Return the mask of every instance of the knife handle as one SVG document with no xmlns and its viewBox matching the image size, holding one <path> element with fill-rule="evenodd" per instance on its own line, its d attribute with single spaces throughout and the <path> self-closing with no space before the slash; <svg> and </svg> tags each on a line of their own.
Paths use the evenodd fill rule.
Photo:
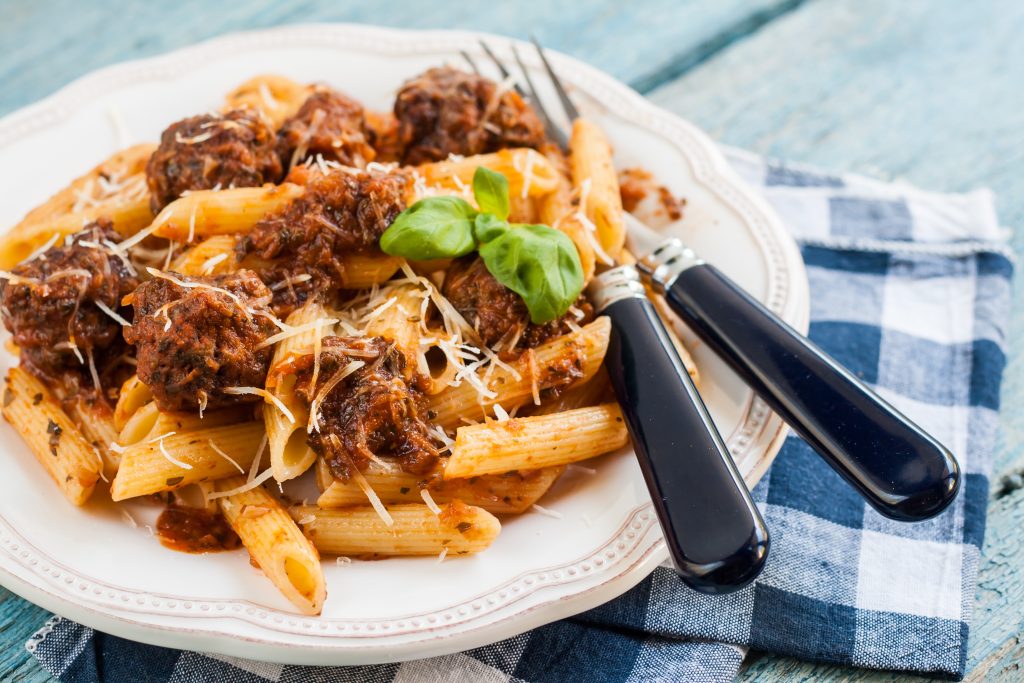
<svg viewBox="0 0 1024 683">
<path fill-rule="evenodd" d="M 812 342 L 791 328 L 712 265 L 705 263 L 677 240 L 670 240 L 653 253 L 643 265 L 655 288 L 663 292 L 670 307 L 710 347 L 731 366 L 754 391 L 802 437 L 881 514 L 899 521 L 920 521 L 938 515 L 955 498 L 959 485 L 959 467 L 952 453 L 889 404 Z"/>
<path fill-rule="evenodd" d="M 597 310 L 611 320 L 611 335 L 605 363 L 661 525 L 676 571 L 685 583 L 699 592 L 719 594 L 735 591 L 750 583 L 762 570 L 769 548 L 768 531 L 710 416 L 632 266 L 620 266 L 599 276 L 592 287 Z"/>
</svg>

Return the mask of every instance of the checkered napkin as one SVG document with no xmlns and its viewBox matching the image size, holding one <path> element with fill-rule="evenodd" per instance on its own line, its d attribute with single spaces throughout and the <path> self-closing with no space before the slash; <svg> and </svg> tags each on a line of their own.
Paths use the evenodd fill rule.
<svg viewBox="0 0 1024 683">
<path fill-rule="evenodd" d="M 1012 263 L 1003 243 L 989 192 L 943 196 L 855 177 L 830 176 L 729 151 L 731 163 L 772 203 L 801 244 L 812 291 L 810 337 L 955 452 L 965 472 L 961 492 L 952 507 L 935 519 L 919 524 L 896 523 L 875 513 L 799 438 L 790 436 L 773 466 L 753 492 L 772 533 L 772 550 L 764 572 L 755 585 L 726 597 L 705 597 L 685 588 L 665 566 L 627 594 L 594 610 L 493 645 L 458 654 L 400 664 L 330 669 L 278 665 L 159 648 L 126 641 L 59 618 L 51 621 L 26 645 L 46 669 L 68 682 L 139 680 L 143 668 L 149 681 L 449 681 L 731 681 L 748 647 L 824 662 L 962 677 L 996 433 Z"/>
</svg>

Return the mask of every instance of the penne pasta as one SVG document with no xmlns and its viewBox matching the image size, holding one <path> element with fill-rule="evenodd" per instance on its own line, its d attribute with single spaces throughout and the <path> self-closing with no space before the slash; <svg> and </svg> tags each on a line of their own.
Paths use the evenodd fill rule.
<svg viewBox="0 0 1024 683">
<path fill-rule="evenodd" d="M 259 422 L 246 422 L 215 427 L 160 434 L 153 438 L 138 441 L 124 449 L 119 470 L 111 485 L 111 498 L 116 501 L 163 491 L 178 489 L 191 484 L 221 479 L 247 470 L 260 448 L 264 435 L 264 425 Z"/>
<path fill-rule="evenodd" d="M 398 270 L 403 262 L 403 258 L 379 254 L 366 254 L 350 253 L 342 256 L 339 261 L 340 288 L 350 290 L 365 289 L 377 284 L 382 284 L 393 276 Z M 263 272 L 271 268 L 272 263 L 250 254 L 240 262 L 239 268 L 249 268 L 258 272 Z"/>
<path fill-rule="evenodd" d="M 579 408 L 594 406 L 604 402 L 615 400 L 606 368 L 602 367 L 589 381 L 575 385 L 557 396 L 547 400 L 542 400 L 541 406 L 527 406 L 525 411 L 520 411 L 520 415 L 545 415 L 558 413 Z"/>
<path fill-rule="evenodd" d="M 59 401 L 42 382 L 20 367 L 11 368 L 7 377 L 2 410 L 4 417 L 16 430 L 68 500 L 75 505 L 83 505 L 91 495 L 105 465 L 100 455 L 89 443 L 73 420 L 64 412 Z"/>
<path fill-rule="evenodd" d="M 123 383 L 114 412 L 113 420 L 115 428 L 119 431 L 123 429 L 128 420 L 141 408 L 152 401 L 152 393 L 148 386 L 141 382 L 136 374 Z"/>
<path fill-rule="evenodd" d="M 145 166 L 156 145 L 142 144 L 120 151 L 75 180 L 71 184 L 31 211 L 0 239 L 0 269 L 10 269 L 56 236 L 62 237 L 79 231 L 84 224 L 101 217 L 110 218 L 116 230 L 125 235 L 133 234 L 152 221 L 145 175 Z"/>
<path fill-rule="evenodd" d="M 519 148 L 502 150 L 494 153 L 471 156 L 426 164 L 416 167 L 416 171 L 423 179 L 427 186 L 461 192 L 463 188 L 471 187 L 476 169 L 482 166 L 504 174 L 508 180 L 510 196 L 539 197 L 554 191 L 558 185 L 558 172 L 548 159 L 533 149 Z"/>
<path fill-rule="evenodd" d="M 574 187 L 579 195 L 580 209 L 596 231 L 596 247 L 600 247 L 599 257 L 603 255 L 616 260 L 625 243 L 625 231 L 618 177 L 612 162 L 612 150 L 603 132 L 596 124 L 583 118 L 574 121 L 570 141 L 570 166 Z"/>
<path fill-rule="evenodd" d="M 393 469 L 387 469 L 372 461 L 363 473 L 367 482 L 384 504 L 417 503 L 424 501 L 421 492 L 425 487 L 433 501 L 439 504 L 460 500 L 469 505 L 477 506 L 494 514 L 521 514 L 543 496 L 563 471 L 565 467 L 552 467 L 499 475 L 489 475 L 464 479 L 444 479 L 437 475 L 427 478 Z M 366 505 L 366 495 L 356 484 L 336 480 L 326 470 L 325 487 L 316 504 L 322 508 L 333 508 Z"/>
<path fill-rule="evenodd" d="M 589 282 L 595 271 L 596 260 L 593 242 L 586 228 L 577 216 L 578 208 L 572 204 L 572 187 L 568 176 L 569 172 L 566 157 L 556 148 L 550 146 L 545 152 L 549 159 L 560 171 L 556 189 L 537 200 L 538 208 L 538 216 L 540 223 L 554 227 L 567 235 L 573 242 L 577 248 L 584 276 L 584 283 Z"/>
<path fill-rule="evenodd" d="M 290 602 L 304 614 L 316 615 L 321 612 L 326 596 L 326 586 L 317 549 L 303 534 L 286 509 L 265 489 L 258 485 L 252 488 L 218 498 L 221 510 L 226 520 L 238 535 L 253 561 Z M 216 482 L 218 495 L 246 487 L 246 478 L 239 476 Z"/>
<path fill-rule="evenodd" d="M 251 108 L 260 111 L 275 130 L 281 127 L 284 120 L 294 115 L 313 91 L 313 86 L 302 84 L 280 75 L 264 74 L 249 79 L 227 94 L 224 109 Z"/>
<path fill-rule="evenodd" d="M 429 296 L 428 291 L 414 285 L 396 287 L 392 295 L 394 302 L 389 304 L 366 325 L 366 336 L 381 336 L 392 340 L 406 358 L 406 380 L 410 379 L 419 366 L 421 320 L 421 305 L 425 297 Z"/>
<path fill-rule="evenodd" d="M 553 387 L 564 389 L 587 380 L 595 374 L 602 364 L 609 340 L 610 324 L 606 317 L 599 317 L 577 332 L 568 334 L 526 352 L 508 368 L 495 367 L 486 385 L 493 393 L 489 396 L 483 395 L 468 381 L 429 397 L 427 402 L 428 414 L 433 422 L 445 428 L 453 428 L 466 419 L 481 420 L 492 413 L 494 403 L 500 403 L 504 409 L 510 410 L 532 399 L 536 401 L 545 391 Z M 578 372 L 581 376 L 566 383 L 567 373 L 573 374 Z"/>
<path fill-rule="evenodd" d="M 180 254 L 171 264 L 171 270 L 189 276 L 205 276 L 216 275 L 236 271 L 239 267 L 239 260 L 236 252 L 237 238 L 233 235 L 213 235 Z"/>
<path fill-rule="evenodd" d="M 91 404 L 86 401 L 79 399 L 66 402 L 70 416 L 74 419 L 84 437 L 99 454 L 104 464 L 101 477 L 104 481 L 111 481 L 116 474 L 120 461 L 120 455 L 110 447 L 117 439 L 118 431 L 114 421 L 114 412 L 104 404 Z"/>
<path fill-rule="evenodd" d="M 394 523 L 388 527 L 370 506 L 328 510 L 310 506 L 301 506 L 290 510 L 314 545 L 321 553 L 348 556 L 403 556 L 451 554 L 458 555 L 480 552 L 488 547 L 499 534 L 501 526 L 497 518 L 481 508 L 468 506 L 459 501 L 452 501 L 441 508 L 440 514 L 436 514 L 425 504 L 397 505 L 388 509 Z"/>
<path fill-rule="evenodd" d="M 617 450 L 628 442 L 628 434 L 618 404 L 611 403 L 545 415 L 517 418 L 459 427 L 448 464 L 443 473 L 446 480 L 568 464 Z"/>
<path fill-rule="evenodd" d="M 295 376 L 277 373 L 276 369 L 293 356 L 319 352 L 319 343 L 323 336 L 330 334 L 333 329 L 333 321 L 319 302 L 311 301 L 291 313 L 285 322 L 293 328 L 302 331 L 277 342 L 271 362 L 266 388 L 284 404 L 292 416 L 291 421 L 280 409 L 268 408 L 263 410 L 273 476 L 278 482 L 295 478 L 307 470 L 314 462 L 316 456 L 306 443 L 306 426 L 309 414 L 308 405 L 294 393 Z"/>
<path fill-rule="evenodd" d="M 179 242 L 188 243 L 215 235 L 246 233 L 269 212 L 275 210 L 303 194 L 304 187 L 290 183 L 267 186 L 195 191 L 172 202 L 164 208 L 152 222 L 153 234 Z"/>
</svg>

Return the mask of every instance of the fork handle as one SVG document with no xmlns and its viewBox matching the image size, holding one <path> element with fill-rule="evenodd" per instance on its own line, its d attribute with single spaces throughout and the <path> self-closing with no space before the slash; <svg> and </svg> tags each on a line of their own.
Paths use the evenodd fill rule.
<svg viewBox="0 0 1024 683">
<path fill-rule="evenodd" d="M 756 577 L 765 563 L 769 546 L 768 531 L 711 418 L 632 266 L 624 266 L 610 270 L 595 279 L 594 293 L 595 307 L 611 321 L 611 335 L 605 363 L 651 496 L 677 573 L 687 585 L 704 593 L 722 594 L 740 589 Z"/>
<path fill-rule="evenodd" d="M 900 521 L 921 521 L 941 513 L 956 496 L 959 484 L 959 466 L 951 453 L 808 339 L 796 332 L 712 265 L 705 263 L 677 240 L 671 240 L 646 259 L 645 271 L 651 274 L 654 287 L 663 292 L 670 307 L 710 347 L 731 366 L 752 389 L 803 438 L 881 514 Z"/>
</svg>

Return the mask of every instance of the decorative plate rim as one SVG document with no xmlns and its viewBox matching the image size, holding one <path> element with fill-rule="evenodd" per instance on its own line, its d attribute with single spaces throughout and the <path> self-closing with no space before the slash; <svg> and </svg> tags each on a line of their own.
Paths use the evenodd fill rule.
<svg viewBox="0 0 1024 683">
<path fill-rule="evenodd" d="M 261 656 L 274 661 L 304 663 L 312 650 L 336 656 L 332 663 L 376 663 L 441 654 L 494 641 L 587 609 L 621 594 L 643 579 L 667 556 L 651 503 L 634 508 L 619 528 L 600 547 L 571 562 L 525 572 L 482 595 L 439 610 L 383 620 L 308 617 L 242 600 L 187 600 L 120 587 L 77 573 L 32 545 L 0 513 L 0 583 L 54 611 L 86 615 L 73 617 L 127 637 L 157 644 L 199 642 L 193 638 L 204 637 L 201 647 L 241 656 L 240 641 L 268 648 Z M 394 29 L 354 24 L 305 24 L 226 35 L 157 56 L 115 64 L 84 75 L 44 99 L 0 118 L 0 150 L 19 138 L 58 123 L 74 113 L 78 105 L 123 86 L 176 76 L 205 62 L 207 57 L 292 45 L 335 47 L 392 55 L 477 48 L 479 38 L 500 39 L 484 32 Z M 552 58 L 564 78 L 617 116 L 657 134 L 672 143 L 692 165 L 693 177 L 742 217 L 769 264 L 765 305 L 804 332 L 808 325 L 807 281 L 799 251 L 770 207 L 744 185 L 709 138 L 693 125 L 658 107 L 612 77 L 570 57 L 552 51 Z M 787 426 L 755 397 L 747 402 L 741 423 L 725 440 L 750 486 L 760 479 L 784 441 Z M 263 638 L 177 624 L 176 619 L 194 623 L 196 617 L 237 620 L 263 633 Z M 581 588 L 568 596 L 556 592 L 530 606 L 530 599 L 548 587 L 577 584 Z M 384 648 L 401 648 L 400 654 L 380 652 Z M 587 578 L 608 575 L 592 585 Z M 768 448 L 757 447 L 770 434 Z"/>
</svg>

